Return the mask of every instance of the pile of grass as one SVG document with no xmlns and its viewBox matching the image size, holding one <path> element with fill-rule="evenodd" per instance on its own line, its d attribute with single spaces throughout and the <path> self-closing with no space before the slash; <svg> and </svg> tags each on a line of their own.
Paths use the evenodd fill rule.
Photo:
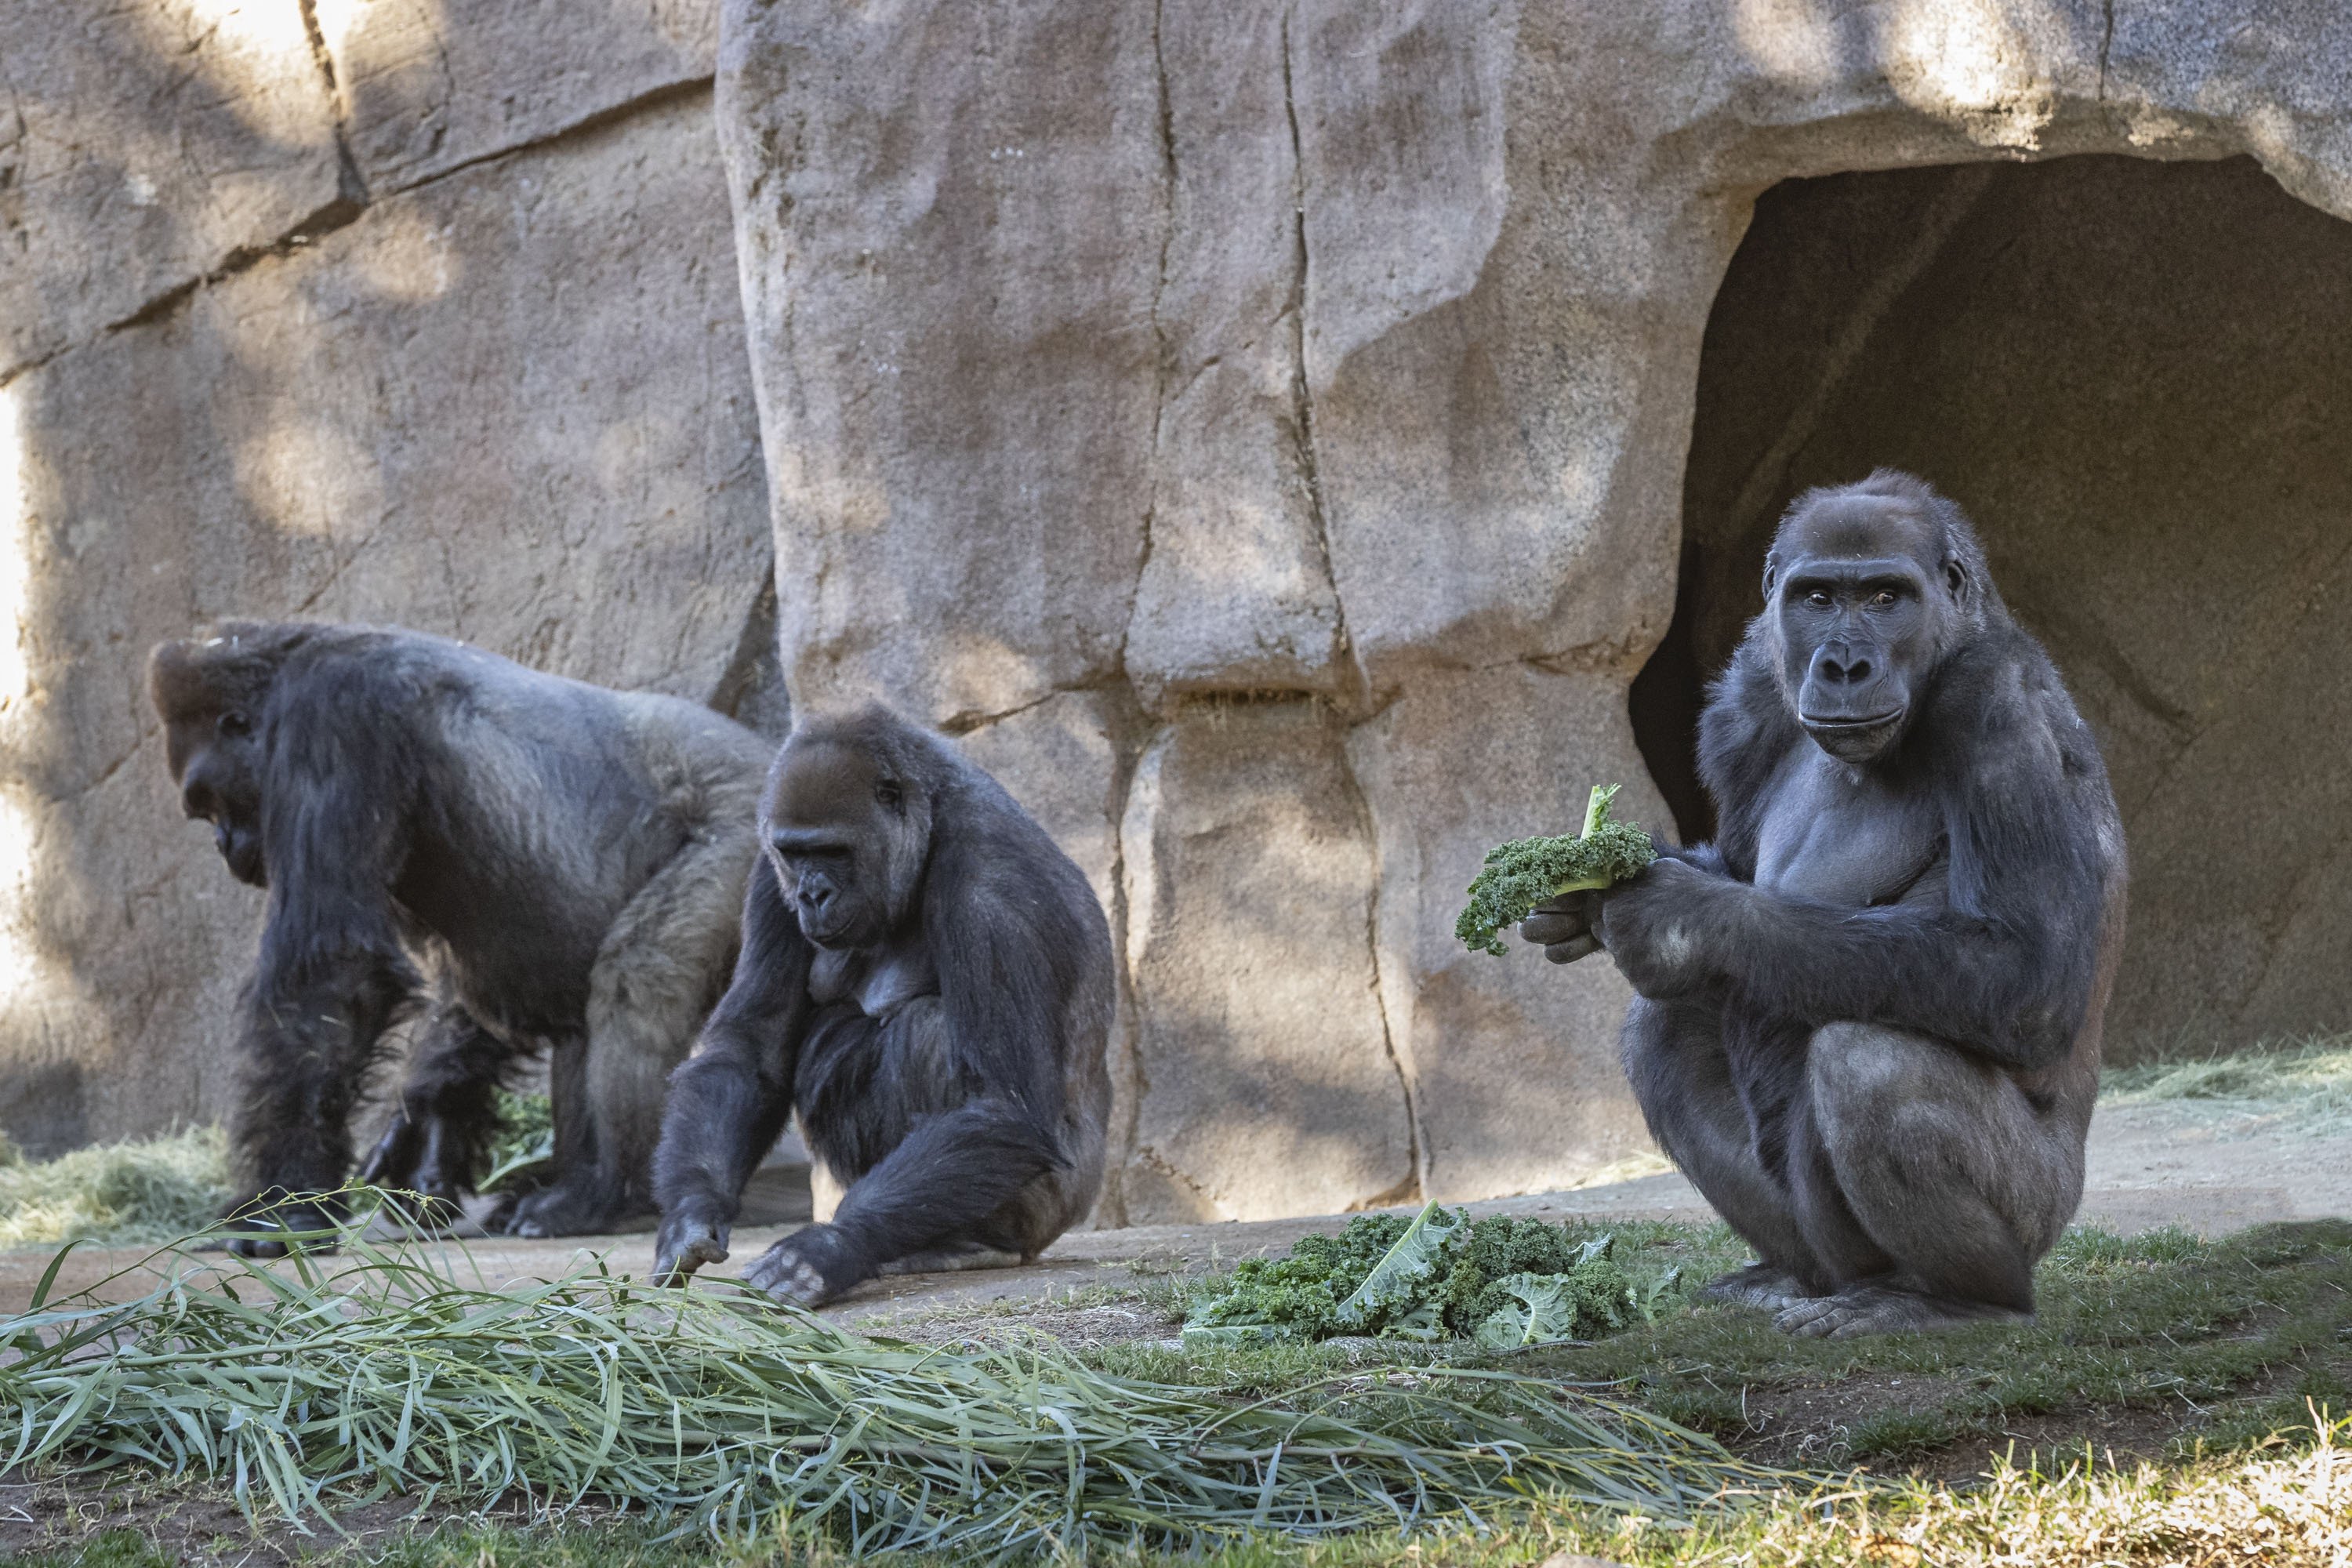
<svg viewBox="0 0 2352 1568">
<path fill-rule="evenodd" d="M 2213 1100 L 2276 1103 L 2301 1120 L 2352 1122 L 2352 1036 L 2325 1034 L 2235 1053 L 2160 1060 L 2109 1069 L 2102 1076 L 2102 1098 L 2113 1103 L 2131 1104 L 2174 1100 Z"/>
<path fill-rule="evenodd" d="M 231 1195 L 225 1136 L 218 1128 L 202 1128 L 145 1141 L 90 1146 L 46 1162 L 29 1162 L 0 1138 L 0 1247 L 89 1240 L 107 1245 L 152 1246 L 195 1232 L 217 1217 Z"/>
<path fill-rule="evenodd" d="M 299 1261 L 289 1271 L 211 1258 L 119 1305 L 86 1296 L 34 1310 L 0 1324 L 0 1421 L 12 1435 L 5 1463 L 93 1471 L 134 1465 L 228 1481 L 243 1507 L 299 1520 L 392 1494 L 452 1501 L 520 1495 L 552 1510 L 592 1500 L 632 1500 L 688 1529 L 740 1539 L 783 1521 L 858 1552 L 894 1548 L 1040 1552 L 1105 1542 L 1181 1548 L 1256 1531 L 1302 1535 L 1474 1519 L 1484 1510 L 1532 1496 L 1676 1518 L 1759 1473 L 1706 1439 L 1639 1411 L 1538 1379 L 1478 1368 L 1381 1370 L 1255 1397 L 1100 1373 L 1048 1346 L 955 1352 L 864 1338 L 729 1290 L 652 1291 L 597 1269 L 491 1290 L 418 1259 L 350 1240 L 331 1264 Z"/>
</svg>

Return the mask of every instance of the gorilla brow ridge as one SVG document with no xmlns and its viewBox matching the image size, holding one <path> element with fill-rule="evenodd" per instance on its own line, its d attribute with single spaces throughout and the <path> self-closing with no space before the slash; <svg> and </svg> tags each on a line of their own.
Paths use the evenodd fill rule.
<svg viewBox="0 0 2352 1568">
<path fill-rule="evenodd" d="M 1920 478 L 1892 467 L 1879 467 L 1863 480 L 1843 485 L 1811 487 L 1797 496 L 1780 517 L 1767 558 L 1768 569 L 1777 574 L 1783 559 L 1786 542 L 1793 527 L 1816 506 L 1848 500 L 1880 500 L 1899 501 L 1916 511 L 1936 535 L 1940 565 L 1959 564 L 1969 584 L 1961 597 L 1965 606 L 2006 616 L 2006 607 L 1991 580 L 1988 561 L 1976 529 L 1959 506 Z"/>
</svg>

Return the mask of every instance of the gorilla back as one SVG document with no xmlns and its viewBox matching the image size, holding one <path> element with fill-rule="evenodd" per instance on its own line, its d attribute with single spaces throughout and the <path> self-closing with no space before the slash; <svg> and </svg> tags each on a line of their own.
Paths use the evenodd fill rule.
<svg viewBox="0 0 2352 1568">
<path fill-rule="evenodd" d="M 1860 484 L 1802 495 L 1785 517 L 1765 564 L 1765 605 L 1714 691 L 1701 724 L 1701 769 L 1723 825 L 1717 844 L 1669 853 L 1619 889 L 1544 908 L 1521 928 L 1558 962 L 1580 957 L 1597 937 L 1638 992 L 1622 1034 L 1628 1077 L 1657 1141 L 1759 1254 L 1758 1265 L 1717 1284 L 1720 1296 L 1774 1307 L 1792 1332 L 1850 1334 L 2030 1313 L 2032 1266 L 2053 1245 L 2079 1201 L 2104 1012 L 2123 937 L 2126 879 L 2122 828 L 2097 747 L 2043 650 L 2011 620 L 1959 509 L 1914 478 L 1884 470 Z"/>
<path fill-rule="evenodd" d="M 235 622 L 153 651 L 149 681 L 187 815 L 207 819 L 232 873 L 269 891 L 267 923 L 242 1018 L 245 1083 L 234 1134 L 257 1202 L 339 1187 L 352 1164 L 348 1120 L 384 1031 L 425 990 L 417 965 L 430 973 L 433 1012 L 403 1086 L 400 1109 L 363 1174 L 448 1203 L 469 1188 L 496 1121 L 492 1091 L 522 1054 L 548 1045 L 558 1142 L 555 1179 L 515 1205 L 507 1221 L 520 1235 L 601 1229 L 650 1202 L 648 1166 L 663 1082 L 719 990 L 735 946 L 734 912 L 753 857 L 756 792 L 770 750 L 756 735 L 694 704 L 649 693 L 619 693 L 530 670 L 469 646 L 394 628 Z M 259 1221 L 239 1249 L 277 1251 Z M 300 1207 L 279 1219 L 308 1227 L 330 1217 Z"/>
<path fill-rule="evenodd" d="M 845 1194 L 833 1216 L 781 1240 L 745 1272 L 755 1287 L 806 1305 L 831 1300 L 875 1273 L 1032 1258 L 1091 1208 L 1103 1173 L 1109 1089 L 1105 1055 L 1116 984 L 1108 923 L 1083 874 L 1002 788 L 946 741 L 878 709 L 799 726 L 778 758 L 761 812 L 766 863 L 751 881 L 737 973 L 694 1058 L 676 1074 L 656 1165 L 663 1215 L 656 1276 L 675 1279 L 722 1258 L 748 1173 L 795 1110 L 807 1142 Z"/>
</svg>

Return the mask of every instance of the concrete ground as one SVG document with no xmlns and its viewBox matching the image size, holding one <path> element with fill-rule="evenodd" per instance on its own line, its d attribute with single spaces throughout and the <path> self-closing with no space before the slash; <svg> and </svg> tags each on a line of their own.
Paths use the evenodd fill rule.
<svg viewBox="0 0 2352 1568">
<path fill-rule="evenodd" d="M 2285 1110 L 2183 1102 L 2101 1107 L 2094 1122 L 2081 1220 L 2127 1233 L 2171 1224 L 2211 1236 L 2265 1222 L 2352 1215 L 2352 1128 L 2314 1128 Z M 1006 1304 L 1041 1301 L 1174 1273 L 1197 1273 L 1288 1246 L 1305 1233 L 1338 1230 L 1346 1215 L 1257 1222 L 1149 1226 L 1072 1234 L 1030 1268 L 893 1278 L 873 1282 L 826 1310 L 826 1316 L 864 1327 L 966 1314 Z M 533 1241 L 503 1237 L 421 1244 L 490 1284 L 550 1275 L 597 1253 L 617 1272 L 641 1275 L 652 1262 L 652 1236 L 639 1235 Z M 1679 1174 L 1663 1173 L 1589 1188 L 1491 1200 L 1468 1205 L 1475 1214 L 1704 1221 L 1711 1212 Z M 61 1269 L 52 1295 L 98 1286 L 111 1298 L 149 1289 L 153 1277 L 136 1270 L 142 1251 L 79 1249 Z M 23 1311 L 51 1258 L 48 1250 L 0 1252 L 0 1312 Z M 771 1223 L 738 1230 L 729 1275 L 794 1226 Z M 769 1193 L 768 1213 L 790 1211 L 792 1194 Z"/>
</svg>

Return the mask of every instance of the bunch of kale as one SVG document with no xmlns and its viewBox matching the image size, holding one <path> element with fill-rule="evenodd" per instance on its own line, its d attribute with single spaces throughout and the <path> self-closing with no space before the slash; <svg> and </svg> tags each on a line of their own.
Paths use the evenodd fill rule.
<svg viewBox="0 0 2352 1568">
<path fill-rule="evenodd" d="M 1496 935 L 1502 928 L 1518 923 L 1541 902 L 1572 891 L 1602 889 L 1634 877 L 1656 858 L 1651 837 L 1637 826 L 1611 819 L 1611 804 L 1620 785 L 1597 786 L 1591 791 L 1582 833 L 1572 837 L 1542 837 L 1508 842 L 1489 851 L 1468 889 L 1469 902 L 1456 921 L 1456 935 L 1471 948 L 1501 957 L 1507 950 Z"/>
<path fill-rule="evenodd" d="M 1229 1279 L 1199 1299 L 1183 1331 L 1191 1347 L 1363 1335 L 1425 1342 L 1466 1338 L 1492 1350 L 1596 1338 L 1652 1319 L 1679 1300 L 1675 1269 L 1643 1279 L 1615 1258 L 1611 1236 L 1580 1237 L 1566 1227 L 1531 1219 L 1496 1216 L 1475 1221 L 1432 1203 L 1412 1220 L 1397 1215 L 1360 1215 L 1339 1237 L 1306 1237 L 1285 1258 L 1244 1260 Z"/>
</svg>

